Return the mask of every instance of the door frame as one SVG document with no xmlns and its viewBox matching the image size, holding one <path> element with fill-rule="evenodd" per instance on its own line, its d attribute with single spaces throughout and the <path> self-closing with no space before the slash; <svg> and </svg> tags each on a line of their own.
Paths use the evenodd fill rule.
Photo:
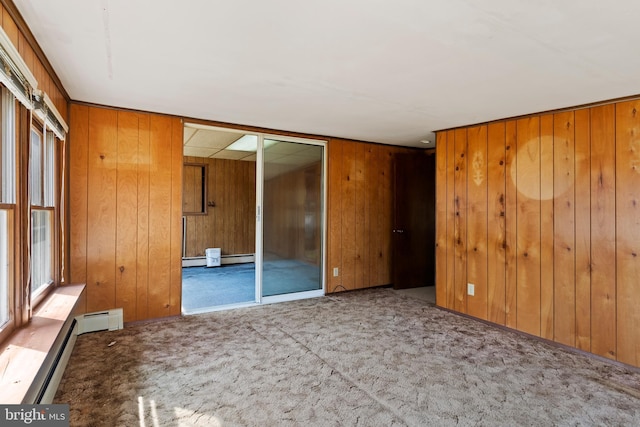
<svg viewBox="0 0 640 427">
<path fill-rule="evenodd" d="M 427 286 L 435 286 L 435 192 L 436 188 L 435 177 L 435 152 L 421 152 L 419 153 L 395 153 L 393 161 L 393 236 L 392 240 L 393 256 L 392 281 L 394 289 L 404 289 Z M 407 191 L 411 192 L 413 196 L 409 200 L 418 201 L 417 206 L 415 202 L 407 203 Z M 401 161 L 406 164 L 400 166 Z M 404 180 L 406 185 L 401 184 Z M 415 196 L 416 191 L 419 195 Z M 405 230 L 408 225 L 409 229 Z"/>
<path fill-rule="evenodd" d="M 255 224 L 256 228 L 255 253 L 254 257 L 255 269 L 255 296 L 253 301 L 214 307 L 203 310 L 196 310 L 192 314 L 224 310 L 257 305 L 304 299 L 324 296 L 326 292 L 327 225 L 327 174 L 328 170 L 327 141 L 323 140 L 280 135 L 276 133 L 259 132 L 237 128 L 230 128 L 196 122 L 184 121 L 183 128 L 187 126 L 225 132 L 256 136 L 258 140 L 256 155 L 256 198 L 255 202 L 256 214 Z M 322 146 L 322 161 L 321 198 L 322 202 L 321 213 L 321 266 L 320 271 L 321 289 L 317 290 L 262 297 L 263 250 L 263 225 L 262 216 L 264 189 L 264 139 L 272 139 L 284 142 L 291 142 L 318 146 Z"/>
<path fill-rule="evenodd" d="M 260 262 L 260 281 L 256 288 L 257 293 L 259 288 L 260 296 L 255 300 L 260 304 L 266 304 L 325 296 L 326 290 L 327 216 L 327 174 L 328 168 L 327 163 L 327 141 L 316 139 L 286 136 L 270 133 L 260 133 L 258 139 L 258 145 L 259 174 L 255 180 L 260 181 L 260 188 L 256 190 L 256 198 L 260 200 L 256 207 L 256 212 L 262 214 L 263 196 L 264 174 L 263 149 L 264 139 L 271 139 L 283 142 L 290 142 L 318 146 L 322 147 L 322 159 L 321 198 L 322 202 L 321 213 L 321 262 L 320 271 L 321 289 L 317 290 L 307 291 L 263 297 L 262 295 L 263 229 L 262 216 L 257 222 L 256 237 L 260 236 L 259 248 L 256 246 L 256 260 L 259 252 Z M 256 276 L 258 276 L 258 268 L 256 263 Z"/>
</svg>

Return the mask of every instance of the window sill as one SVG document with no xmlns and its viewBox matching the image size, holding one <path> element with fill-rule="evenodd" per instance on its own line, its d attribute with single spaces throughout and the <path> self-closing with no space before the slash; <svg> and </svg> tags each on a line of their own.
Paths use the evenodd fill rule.
<svg viewBox="0 0 640 427">
<path fill-rule="evenodd" d="M 0 403 L 5 404 L 22 403 L 33 383 L 42 376 L 46 376 L 55 358 L 55 351 L 54 346 L 67 332 L 65 327 L 74 316 L 79 315 L 80 302 L 84 297 L 85 285 L 68 285 L 58 287 L 48 294 L 35 311 L 30 323 L 14 332 L 2 345 L 3 349 L 0 355 Z"/>
</svg>

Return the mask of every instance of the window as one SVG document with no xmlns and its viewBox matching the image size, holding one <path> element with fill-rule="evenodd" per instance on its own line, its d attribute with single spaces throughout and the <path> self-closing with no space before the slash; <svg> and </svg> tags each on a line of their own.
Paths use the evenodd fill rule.
<svg viewBox="0 0 640 427">
<path fill-rule="evenodd" d="M 46 93 L 38 89 L 38 82 L 4 31 L 0 29 L 0 343 L 16 329 L 29 322 L 34 308 L 47 296 L 49 291 L 61 280 L 64 260 L 63 215 L 64 196 L 61 191 L 64 187 L 64 140 L 69 129 L 53 102 Z"/>
<path fill-rule="evenodd" d="M 13 239 L 13 213 L 15 209 L 16 179 L 16 149 L 15 126 L 15 97 L 5 88 L 1 88 L 0 113 L 0 120 L 2 125 L 0 143 L 0 333 L 0 337 L 7 330 L 6 326 L 11 321 L 11 301 L 13 277 L 12 259 Z"/>
<path fill-rule="evenodd" d="M 54 282 L 54 225 L 55 203 L 55 184 L 56 180 L 55 165 L 55 138 L 52 132 L 42 132 L 35 124 L 31 129 L 30 142 L 30 186 L 31 208 L 31 284 L 32 302 Z"/>
</svg>

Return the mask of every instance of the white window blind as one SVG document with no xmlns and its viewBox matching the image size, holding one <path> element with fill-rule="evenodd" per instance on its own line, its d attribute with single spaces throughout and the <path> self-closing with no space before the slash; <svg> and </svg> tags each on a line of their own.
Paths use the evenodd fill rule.
<svg viewBox="0 0 640 427">
<path fill-rule="evenodd" d="M 47 131 L 46 133 L 44 151 L 43 174 L 44 180 L 43 184 L 44 202 L 44 207 L 55 207 L 55 183 L 56 179 L 55 168 L 56 163 L 55 158 L 56 149 L 55 145 L 56 141 L 53 132 Z"/>
<path fill-rule="evenodd" d="M 1 161 L 0 168 L 0 203 L 10 204 L 14 204 L 16 200 L 16 140 L 15 117 L 15 97 L 4 87 L 2 88 L 0 109 L 1 111 L 1 124 L 2 128 L 1 135 L 1 143 L 0 157 Z"/>
<path fill-rule="evenodd" d="M 39 132 L 32 128 L 30 136 L 30 165 L 29 169 L 30 183 L 30 197 L 31 205 L 38 206 L 43 206 L 42 185 L 43 168 L 42 165 L 42 138 Z"/>
</svg>

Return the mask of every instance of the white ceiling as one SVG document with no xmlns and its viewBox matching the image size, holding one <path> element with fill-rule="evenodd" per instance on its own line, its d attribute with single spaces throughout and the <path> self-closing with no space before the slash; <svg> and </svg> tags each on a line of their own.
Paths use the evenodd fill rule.
<svg viewBox="0 0 640 427">
<path fill-rule="evenodd" d="M 640 1 L 634 0 L 527 0 L 307 0 L 193 0 L 187 1 L 165 0 L 14 0 L 73 100 L 253 126 L 400 145 L 417 146 L 435 130 L 632 95 L 640 94 L 640 57 L 638 53 Z"/>
</svg>

